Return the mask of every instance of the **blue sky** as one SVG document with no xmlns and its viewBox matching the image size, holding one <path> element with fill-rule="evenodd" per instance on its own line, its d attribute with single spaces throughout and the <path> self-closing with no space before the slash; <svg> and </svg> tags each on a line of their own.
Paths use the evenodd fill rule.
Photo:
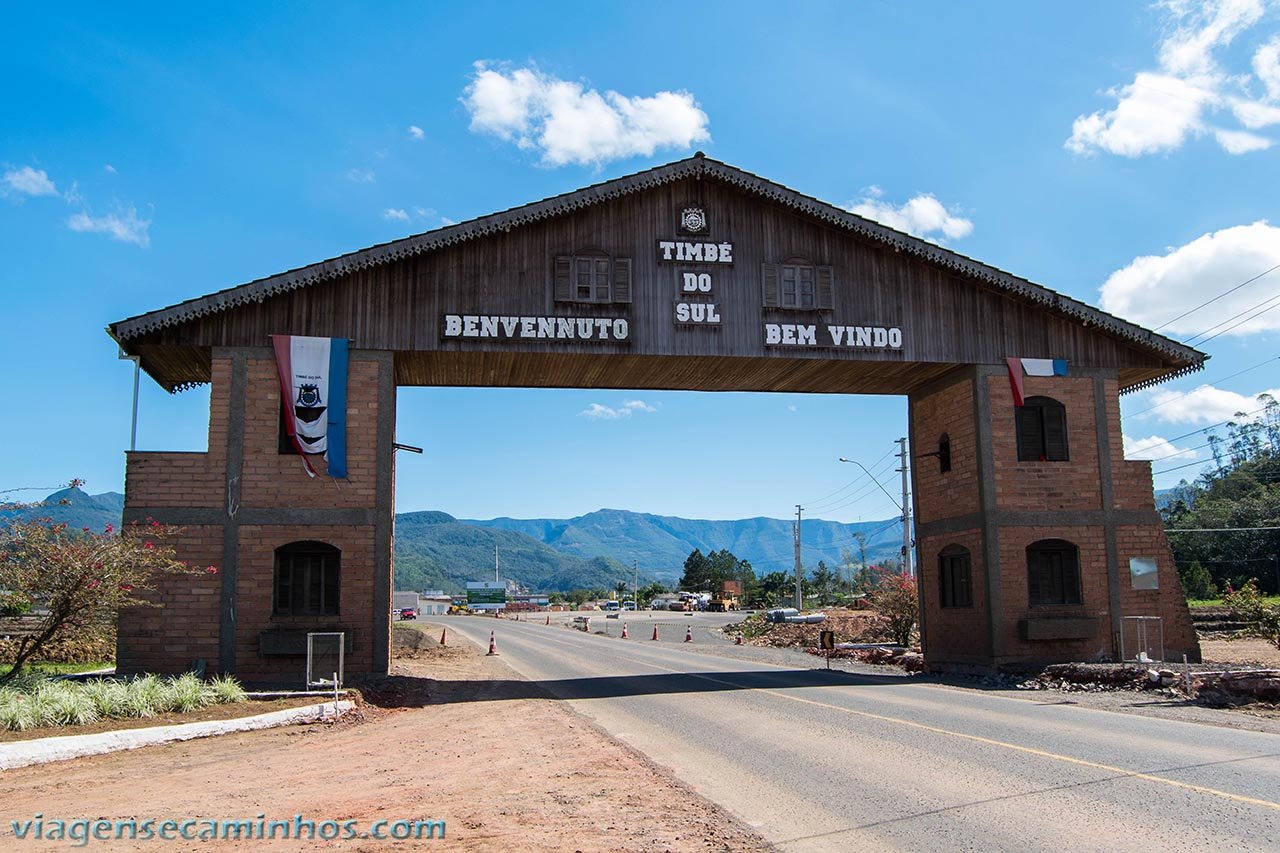
<svg viewBox="0 0 1280 853">
<path fill-rule="evenodd" d="M 1153 327 L 1280 263 L 1276 192 L 1280 169 L 1280 8 L 1267 0 L 1226 0 L 1209 4 L 843 3 L 393 4 L 365 7 L 297 3 L 237 8 L 86 4 L 44 13 L 30 3 L 6 11 L 7 42 L 0 69 L 0 246 L 6 417 L 0 420 L 0 488 L 46 487 L 82 476 L 91 492 L 121 489 L 133 374 L 102 329 L 108 322 L 343 252 L 550 195 L 705 150 L 710 155 L 915 233 Z M 398 459 L 398 508 L 440 508 L 462 517 L 575 515 L 605 506 L 696 517 L 788 516 L 798 501 L 835 520 L 888 518 L 898 510 L 863 479 L 837 456 L 878 463 L 907 425 L 903 398 L 402 388 L 398 437 L 429 452 Z M 1249 406 L 1255 394 L 1278 387 L 1280 309 L 1234 327 L 1203 345 L 1213 358 L 1203 373 L 1124 399 L 1126 443 L 1134 456 L 1160 457 L 1156 471 L 1207 458 L 1201 429 Z M 208 392 L 169 396 L 143 378 L 139 448 L 204 449 Z M 1280 295 L 1279 269 L 1164 328 L 1183 340 Z M 1157 477 L 1161 487 L 1197 470 L 1195 465 Z"/>
</svg>

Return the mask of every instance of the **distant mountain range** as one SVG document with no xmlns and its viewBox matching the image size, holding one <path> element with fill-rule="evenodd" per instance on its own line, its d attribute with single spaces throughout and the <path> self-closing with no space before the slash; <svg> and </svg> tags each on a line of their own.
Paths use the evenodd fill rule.
<svg viewBox="0 0 1280 853">
<path fill-rule="evenodd" d="M 118 528 L 121 524 L 124 506 L 124 494 L 112 492 L 90 495 L 78 488 L 67 488 L 52 493 L 35 506 L 14 510 L 0 510 L 0 521 L 18 518 L 23 519 L 47 518 L 57 523 L 65 523 L 75 531 L 87 527 L 94 532 L 102 532 L 108 523 Z"/>
<path fill-rule="evenodd" d="M 667 583 L 679 579 L 685 559 L 694 548 L 704 551 L 727 549 L 742 559 L 750 560 L 758 575 L 777 570 L 789 570 L 794 564 L 793 521 L 761 517 L 737 520 L 697 520 L 612 509 L 604 509 L 571 519 L 515 519 L 465 520 L 463 524 L 522 533 L 563 553 L 581 557 L 604 554 L 628 564 L 637 559 L 642 570 Z M 894 519 L 849 524 L 806 518 L 802 523 L 802 554 L 805 567 L 814 567 L 820 559 L 833 567 L 841 563 L 845 548 L 858 558 L 857 532 L 866 536 L 867 558 L 871 563 L 899 553 L 902 539 L 901 521 Z"/>
<path fill-rule="evenodd" d="M 699 520 L 607 509 L 568 519 L 519 519 L 459 520 L 444 512 L 428 511 L 397 514 L 395 521 L 395 588 L 400 589 L 444 589 L 452 593 L 464 590 L 466 582 L 493 578 L 494 547 L 498 548 L 499 574 L 537 591 L 565 591 L 577 588 L 611 589 L 618 581 L 632 578 L 632 561 L 638 561 L 642 584 L 655 579 L 671 585 L 679 579 L 686 556 L 696 548 L 705 552 L 726 549 L 751 562 L 758 575 L 789 570 L 793 564 L 792 521 L 783 519 Z M 902 523 L 896 519 L 848 524 L 806 518 L 802 526 L 802 555 L 807 569 L 824 560 L 833 567 L 841 563 L 844 549 L 859 557 L 856 533 L 866 536 L 866 557 L 871 563 L 899 553 Z M 39 508 L 0 512 L 0 517 L 49 517 L 77 529 L 84 527 L 100 531 L 108 524 L 120 525 L 125 496 L 112 492 L 91 496 L 76 488 L 52 493 Z"/>
</svg>

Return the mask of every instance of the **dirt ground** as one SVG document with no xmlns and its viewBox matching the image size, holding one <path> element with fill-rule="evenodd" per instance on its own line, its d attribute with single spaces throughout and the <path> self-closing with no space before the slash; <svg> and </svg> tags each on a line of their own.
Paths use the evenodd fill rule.
<svg viewBox="0 0 1280 853">
<path fill-rule="evenodd" d="M 1210 639 L 1202 638 L 1200 642 L 1203 662 L 1214 663 L 1239 667 L 1250 666 L 1269 668 L 1280 668 L 1280 649 L 1266 640 L 1255 638 L 1225 639 Z"/>
<path fill-rule="evenodd" d="M 358 819 L 362 831 L 377 819 L 444 819 L 446 840 L 226 841 L 216 842 L 94 841 L 91 846 L 112 849 L 380 850 L 430 848 L 470 851 L 746 851 L 770 848 L 757 836 L 555 700 L 527 697 L 535 691 L 511 688 L 514 671 L 470 645 L 443 649 L 428 645 L 395 664 L 393 677 L 367 691 L 380 705 L 365 705 L 364 720 L 293 727 L 205 739 L 0 773 L 0 849 L 13 845 L 11 822 L 42 813 L 46 822 L 54 819 L 191 818 L 292 820 L 297 813 L 312 821 Z"/>
</svg>

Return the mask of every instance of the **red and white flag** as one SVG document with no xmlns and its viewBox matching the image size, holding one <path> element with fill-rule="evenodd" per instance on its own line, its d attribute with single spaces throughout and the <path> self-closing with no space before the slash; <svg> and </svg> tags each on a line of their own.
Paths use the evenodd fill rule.
<svg viewBox="0 0 1280 853">
<path fill-rule="evenodd" d="M 1024 385 L 1023 380 L 1025 376 L 1068 376 L 1068 367 L 1066 359 L 1022 358 L 1006 358 L 1011 388 L 1015 406 L 1022 406 L 1024 402 Z"/>
</svg>

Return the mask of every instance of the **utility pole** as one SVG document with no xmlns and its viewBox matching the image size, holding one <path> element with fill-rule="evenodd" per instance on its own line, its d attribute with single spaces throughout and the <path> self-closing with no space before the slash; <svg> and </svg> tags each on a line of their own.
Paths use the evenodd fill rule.
<svg viewBox="0 0 1280 853">
<path fill-rule="evenodd" d="M 911 524 L 909 489 L 909 470 L 908 461 L 907 438 L 903 437 L 897 441 L 900 447 L 899 458 L 902 466 L 897 470 L 901 472 L 903 537 L 902 554 L 903 571 L 910 575 L 914 574 L 913 570 Z"/>
<path fill-rule="evenodd" d="M 802 505 L 796 505 L 796 520 L 794 528 L 795 570 L 795 607 L 798 611 L 803 609 L 802 588 L 801 535 L 801 523 Z"/>
<path fill-rule="evenodd" d="M 633 602 L 635 606 L 635 612 L 639 613 L 638 600 L 638 560 L 633 559 L 634 583 L 633 581 Z"/>
<path fill-rule="evenodd" d="M 496 544 L 494 547 L 495 583 L 500 580 L 499 575 L 499 556 L 498 547 Z"/>
</svg>

